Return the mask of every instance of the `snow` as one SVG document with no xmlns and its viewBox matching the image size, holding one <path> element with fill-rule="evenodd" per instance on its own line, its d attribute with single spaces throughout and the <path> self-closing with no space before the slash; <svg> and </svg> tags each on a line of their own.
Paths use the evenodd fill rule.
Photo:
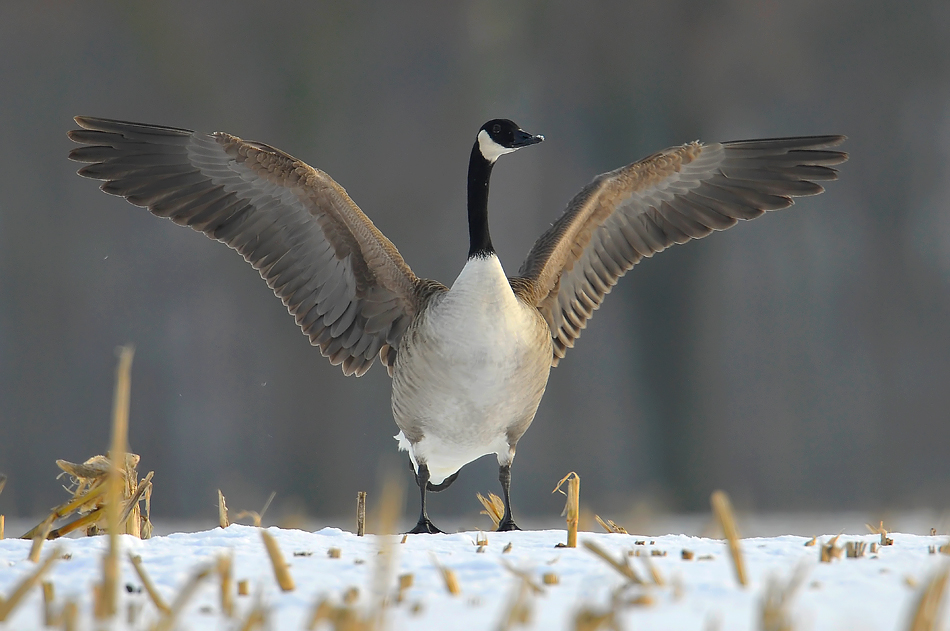
<svg viewBox="0 0 950 631">
<path fill-rule="evenodd" d="M 920 588 L 948 559 L 928 549 L 946 544 L 946 537 L 889 533 L 894 543 L 857 559 L 843 557 L 819 564 L 819 546 L 805 547 L 808 537 L 788 536 L 742 539 L 741 546 L 751 584 L 739 587 L 725 541 L 674 534 L 659 537 L 581 532 L 578 540 L 595 542 L 618 560 L 626 558 L 641 577 L 651 576 L 643 557 L 629 557 L 629 551 L 640 551 L 666 583 L 627 590 L 626 597 L 648 594 L 652 603 L 621 608 L 622 628 L 696 630 L 710 629 L 737 630 L 759 629 L 760 604 L 770 577 L 787 581 L 801 563 L 808 573 L 790 608 L 798 629 L 837 630 L 856 628 L 893 631 L 906 628 Z M 409 535 L 405 544 L 391 538 L 397 568 L 388 578 L 390 596 L 396 593 L 396 574 L 412 573 L 414 582 L 401 603 L 393 602 L 387 610 L 387 629 L 498 629 L 522 581 L 505 564 L 527 573 L 544 592 L 531 598 L 531 629 L 573 629 L 574 616 L 583 608 L 606 612 L 613 592 L 627 580 L 586 548 L 555 548 L 567 538 L 563 529 L 508 533 L 465 532 L 442 535 Z M 269 611 L 270 629 L 303 629 L 317 602 L 324 597 L 339 604 L 349 587 L 360 589 L 356 606 L 369 607 L 382 537 L 361 537 L 332 527 L 315 532 L 270 528 L 289 564 L 297 589 L 282 593 L 277 584 L 258 529 L 234 524 L 228 528 L 160 536 L 145 541 L 122 535 L 122 584 L 122 613 L 131 601 L 143 605 L 135 625 L 124 627 L 124 612 L 114 628 L 147 629 L 159 617 L 126 556 L 128 552 L 141 556 L 143 565 L 168 603 L 197 567 L 224 553 L 234 553 L 234 580 L 249 579 L 251 596 L 238 596 L 235 621 L 220 614 L 218 576 L 206 580 L 185 609 L 178 626 L 183 629 L 236 629 L 259 594 Z M 58 546 L 71 558 L 57 562 L 46 579 L 53 581 L 58 606 L 73 598 L 80 604 L 81 629 L 92 629 L 91 587 L 99 578 L 106 537 L 64 539 L 44 545 L 43 558 Z M 27 559 L 30 541 L 0 539 L 0 594 L 7 598 L 21 579 L 37 567 Z M 29 630 L 43 628 L 41 590 L 35 587 L 1 629 Z M 462 594 L 449 595 L 437 563 L 455 572 Z M 879 542 L 879 535 L 841 535 L 839 545 L 849 541 Z M 542 585 L 542 575 L 553 571 L 560 583 Z M 480 554 L 475 541 L 485 537 L 488 543 Z M 695 553 L 693 560 L 682 559 L 683 548 Z M 339 559 L 328 556 L 329 548 L 340 549 Z"/>
</svg>

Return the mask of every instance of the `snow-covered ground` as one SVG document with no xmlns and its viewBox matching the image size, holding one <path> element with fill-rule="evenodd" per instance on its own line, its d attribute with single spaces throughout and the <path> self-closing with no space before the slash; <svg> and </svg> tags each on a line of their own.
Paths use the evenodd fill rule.
<svg viewBox="0 0 950 631">
<path fill-rule="evenodd" d="M 398 536 L 392 546 L 396 568 L 387 580 L 391 604 L 386 610 L 387 629 L 499 629 L 523 581 L 510 568 L 524 572 L 543 592 L 529 597 L 531 629 L 573 629 L 578 611 L 607 612 L 614 593 L 625 601 L 646 600 L 647 604 L 627 604 L 618 609 L 623 629 L 736 630 L 760 628 L 760 605 L 771 577 L 787 582 L 801 563 L 807 573 L 791 607 L 797 629 L 832 630 L 862 629 L 895 631 L 905 629 L 921 586 L 948 558 L 929 549 L 947 543 L 947 537 L 889 534 L 895 543 L 859 558 L 838 558 L 829 563 L 819 563 L 819 546 L 805 547 L 807 537 L 791 536 L 743 539 L 741 544 L 751 584 L 740 588 L 726 544 L 719 540 L 678 535 L 652 537 L 580 532 L 579 542 L 593 541 L 618 560 L 627 559 L 635 571 L 650 584 L 650 563 L 664 584 L 635 587 L 616 592 L 628 579 L 586 548 L 555 548 L 566 539 L 563 529 L 507 533 L 471 532 L 443 535 L 410 535 L 403 544 Z M 155 537 L 144 541 L 123 535 L 122 613 L 132 601 L 142 604 L 134 629 L 146 629 L 159 618 L 125 553 L 136 554 L 168 603 L 199 565 L 233 552 L 235 581 L 248 579 L 251 595 L 236 597 L 236 616 L 231 621 L 221 615 L 217 574 L 205 581 L 184 610 L 179 629 L 238 629 L 258 594 L 269 611 L 269 628 L 277 630 L 303 629 L 317 602 L 325 597 L 339 605 L 350 587 L 360 590 L 355 607 L 371 606 L 381 539 L 328 528 L 315 532 L 269 528 L 288 561 L 296 589 L 284 593 L 278 587 L 258 529 L 234 524 L 230 528 Z M 54 583 L 57 606 L 72 598 L 80 604 L 81 629 L 92 629 L 91 586 L 99 579 L 105 536 L 48 542 L 43 557 L 58 546 L 70 557 L 55 564 L 47 578 Z M 31 542 L 8 538 L 0 542 L 0 595 L 9 596 L 18 582 L 36 568 L 27 558 Z M 41 591 L 36 587 L 3 627 L 17 631 L 43 628 Z M 461 594 L 449 594 L 439 565 L 455 572 Z M 396 604 L 397 575 L 413 574 L 413 584 Z M 849 541 L 878 542 L 878 535 L 841 535 L 839 545 Z M 555 573 L 558 584 L 544 584 L 543 574 Z M 475 542 L 480 536 L 488 539 L 481 553 Z M 692 560 L 683 559 L 683 549 L 693 552 Z M 338 559 L 327 554 L 330 548 L 339 549 Z"/>
</svg>

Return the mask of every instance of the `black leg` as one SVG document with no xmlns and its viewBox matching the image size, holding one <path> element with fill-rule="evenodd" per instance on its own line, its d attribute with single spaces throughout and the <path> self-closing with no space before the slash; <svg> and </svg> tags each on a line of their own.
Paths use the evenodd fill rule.
<svg viewBox="0 0 950 631">
<path fill-rule="evenodd" d="M 441 483 L 437 485 L 434 485 L 430 483 L 427 483 L 427 490 L 434 492 L 439 492 L 444 490 L 450 486 L 457 478 L 460 472 L 456 472 L 447 478 Z"/>
<path fill-rule="evenodd" d="M 503 492 L 503 498 L 505 506 L 505 512 L 501 521 L 497 529 L 499 531 L 504 531 L 521 530 L 515 523 L 512 517 L 509 492 L 511 476 L 510 471 L 510 464 L 499 467 L 499 480 L 501 484 Z"/>
<path fill-rule="evenodd" d="M 418 522 L 414 528 L 408 532 L 411 534 L 420 534 L 424 533 L 428 534 L 441 533 L 442 531 L 435 527 L 429 519 L 426 512 L 426 495 L 428 483 L 430 475 L 427 465 L 421 464 L 418 471 L 415 475 L 416 481 L 419 486 L 421 494 L 421 512 Z"/>
</svg>

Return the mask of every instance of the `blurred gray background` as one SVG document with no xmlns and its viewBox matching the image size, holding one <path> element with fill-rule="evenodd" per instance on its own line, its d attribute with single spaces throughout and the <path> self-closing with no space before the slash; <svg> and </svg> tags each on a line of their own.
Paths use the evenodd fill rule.
<svg viewBox="0 0 950 631">
<path fill-rule="evenodd" d="M 623 279 L 553 376 L 535 423 L 521 442 L 513 473 L 513 502 L 523 515 L 557 515 L 563 502 L 549 492 L 568 470 L 582 475 L 582 502 L 597 512 L 706 510 L 710 490 L 725 487 L 746 510 L 789 511 L 942 509 L 950 503 L 950 44 L 950 4 L 944 0 L 870 3 L 859 0 L 600 2 L 137 2 L 0 2 L 0 468 L 11 479 L 0 498 L 0 514 L 35 516 L 62 500 L 54 459 L 83 460 L 107 449 L 117 345 L 135 343 L 130 441 L 144 471 L 155 470 L 154 515 L 184 518 L 213 514 L 217 487 L 239 508 L 258 508 L 273 489 L 276 512 L 331 516 L 351 513 L 357 490 L 376 488 L 381 469 L 410 480 L 405 454 L 396 455 L 387 374 L 377 366 L 361 379 L 346 378 L 314 350 L 254 270 L 228 248 L 98 191 L 66 158 L 73 115 L 86 114 L 235 134 L 279 147 L 332 175 L 396 245 L 417 274 L 451 283 L 467 253 L 464 176 L 475 131 L 488 118 L 509 117 L 548 141 L 502 161 L 492 181 L 492 235 L 506 269 L 513 274 L 534 240 L 591 177 L 684 141 L 843 133 L 851 159 L 822 196 L 646 260 Z M 478 515 L 474 492 L 497 491 L 496 464 L 488 457 L 466 468 L 452 489 L 433 497 L 430 515 Z"/>
</svg>

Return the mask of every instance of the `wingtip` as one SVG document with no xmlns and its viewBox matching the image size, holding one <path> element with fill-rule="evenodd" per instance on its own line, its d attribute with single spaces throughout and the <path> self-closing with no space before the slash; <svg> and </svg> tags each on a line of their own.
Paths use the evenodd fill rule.
<svg viewBox="0 0 950 631">
<path fill-rule="evenodd" d="M 844 143 L 849 138 L 845 135 L 833 135 L 829 137 L 829 141 L 826 147 L 829 148 L 837 147 Z M 849 154 L 846 152 L 839 152 L 843 157 L 842 163 L 849 158 Z"/>
<path fill-rule="evenodd" d="M 111 122 L 115 122 L 104 118 L 86 115 L 77 115 L 73 117 L 75 123 L 84 129 L 91 130 L 98 130 L 99 124 Z"/>
<path fill-rule="evenodd" d="M 69 130 L 67 133 L 67 137 L 73 142 L 81 144 L 86 144 L 79 136 L 85 130 L 85 129 Z M 70 159 L 72 159 L 71 155 L 73 150 L 70 153 Z"/>
<path fill-rule="evenodd" d="M 67 136 L 72 142 L 82 143 L 82 140 L 77 139 L 76 134 L 86 130 L 90 129 L 88 121 L 90 117 L 81 115 L 77 115 L 73 117 L 74 122 L 82 129 L 75 129 L 67 131 Z"/>
<path fill-rule="evenodd" d="M 842 135 L 834 135 L 820 136 L 817 138 L 823 138 L 827 139 L 827 143 L 825 146 L 831 147 L 840 145 L 848 139 L 847 135 Z"/>
<path fill-rule="evenodd" d="M 147 136 L 151 139 L 155 136 L 172 136 L 189 135 L 194 132 L 189 129 L 141 123 L 116 119 L 82 115 L 77 115 L 73 119 L 80 127 L 86 130 L 110 133 L 117 133 L 126 136 L 132 135 Z"/>
</svg>

